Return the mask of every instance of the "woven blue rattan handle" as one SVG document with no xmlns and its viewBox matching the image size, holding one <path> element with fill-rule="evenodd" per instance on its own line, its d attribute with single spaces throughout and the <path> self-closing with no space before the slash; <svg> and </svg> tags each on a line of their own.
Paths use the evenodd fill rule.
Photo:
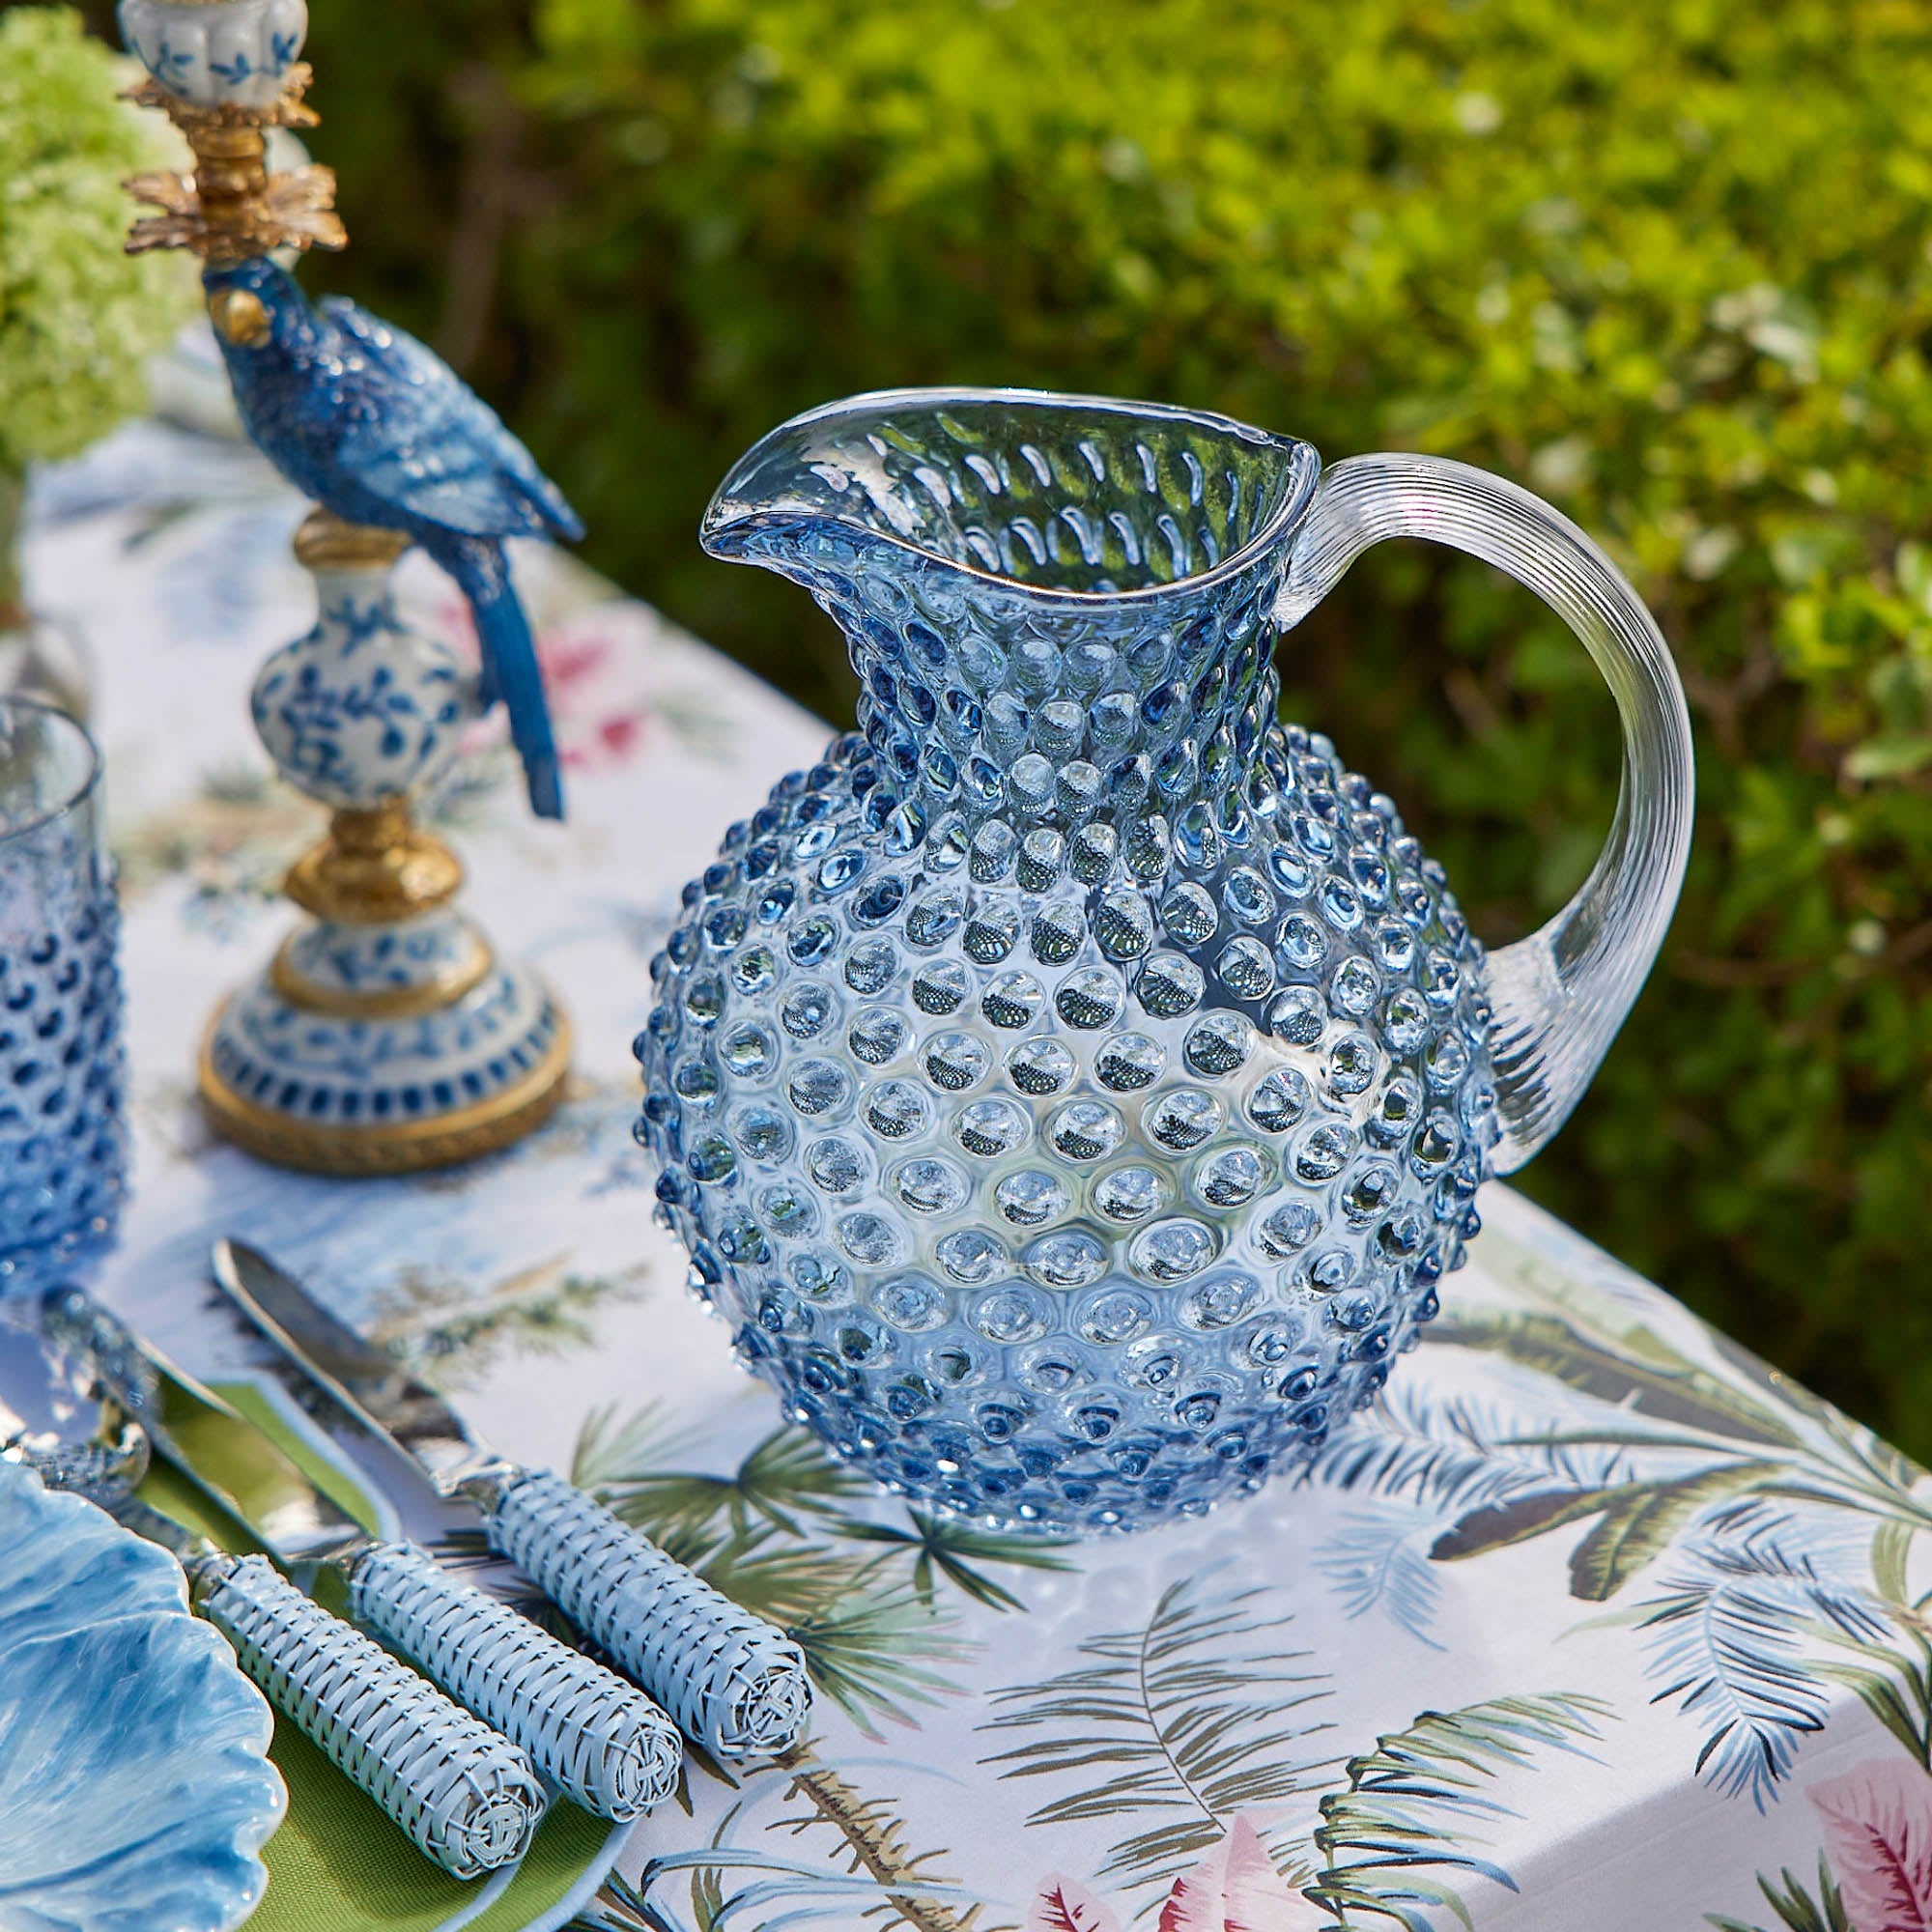
<svg viewBox="0 0 1932 1932">
<path fill-rule="evenodd" d="M 355 1784 L 366 1792 L 426 1856 L 457 1878 L 467 1879 L 522 1858 L 548 1804 L 547 1794 L 527 1757 L 366 1636 L 314 1604 L 259 1555 L 236 1559 L 200 1598 L 203 1612 L 230 1640 L 244 1670 Z"/>
<path fill-rule="evenodd" d="M 526 1472 L 510 1485 L 486 1520 L 490 1545 L 518 1565 L 669 1712 L 686 1735 L 722 1759 L 780 1754 L 796 1743 L 809 1715 L 810 1695 L 803 1653 L 781 1631 L 742 1609 L 573 1486 L 548 1471 Z"/>
<path fill-rule="evenodd" d="M 635 1687 L 558 1640 L 511 1607 L 451 1577 L 416 1545 L 397 1543 L 372 1546 L 357 1559 L 351 1573 L 351 1614 L 399 1647 L 459 1702 L 524 1749 L 543 1774 L 565 1795 L 597 1815 L 624 1822 L 639 1816 L 676 1788 L 683 1744 L 671 1719 Z"/>
</svg>

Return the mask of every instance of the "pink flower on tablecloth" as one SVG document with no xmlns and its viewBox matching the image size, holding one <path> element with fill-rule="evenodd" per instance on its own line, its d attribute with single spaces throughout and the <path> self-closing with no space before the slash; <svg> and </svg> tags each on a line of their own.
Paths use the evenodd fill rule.
<svg viewBox="0 0 1932 1932">
<path fill-rule="evenodd" d="M 622 639 L 612 631 L 600 608 L 538 623 L 535 641 L 562 762 L 568 770 L 625 763 L 639 751 L 650 720 L 651 706 L 640 698 L 622 653 Z M 436 631 L 473 666 L 478 652 L 472 615 L 463 599 L 451 596 L 440 608 Z M 507 734 L 506 722 L 499 712 L 469 725 L 463 744 L 468 752 L 502 742 Z"/>
<path fill-rule="evenodd" d="M 1336 1921 L 1287 1884 L 1276 1869 L 1259 1834 L 1245 1815 L 1236 1815 L 1226 1836 L 1202 1862 L 1177 1880 L 1161 1910 L 1156 1932 L 1322 1932 Z M 1120 1918 L 1082 1884 L 1056 1874 L 1044 1880 L 1028 1914 L 1027 1932 L 1122 1932 Z"/>
<path fill-rule="evenodd" d="M 1854 1932 L 1932 1932 L 1932 1779 L 1921 1767 L 1900 1758 L 1871 1760 L 1841 1776 L 1810 1786 L 1807 1794 L 1824 1821 L 1828 1849 Z"/>
<path fill-rule="evenodd" d="M 1178 1880 L 1160 1914 L 1157 1932 L 1321 1932 L 1335 1921 L 1287 1884 L 1276 1869 L 1259 1834 L 1245 1815 L 1237 1814 L 1222 1843 L 1193 1870 Z"/>
<path fill-rule="evenodd" d="M 634 747 L 645 721 L 642 713 L 634 713 L 608 718 L 599 724 L 597 735 L 603 747 L 620 761 Z"/>
<path fill-rule="evenodd" d="M 538 632 L 538 654 L 553 707 L 563 764 L 574 769 L 624 764 L 642 748 L 653 715 L 653 706 L 638 687 L 636 653 L 625 654 L 622 639 L 611 631 L 601 611 L 566 615 Z"/>
<path fill-rule="evenodd" d="M 608 663 L 615 641 L 607 635 L 573 635 L 562 626 L 544 629 L 537 637 L 538 653 L 548 689 L 566 691 L 593 675 Z"/>
<path fill-rule="evenodd" d="M 1026 1932 L 1122 1932 L 1120 1919 L 1111 1909 L 1078 1882 L 1054 1873 L 1044 1880 L 1028 1915 Z"/>
</svg>

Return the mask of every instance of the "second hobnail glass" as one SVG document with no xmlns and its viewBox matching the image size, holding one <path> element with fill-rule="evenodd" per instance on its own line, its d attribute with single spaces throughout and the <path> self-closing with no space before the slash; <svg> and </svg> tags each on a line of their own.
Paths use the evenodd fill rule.
<svg viewBox="0 0 1932 1932">
<path fill-rule="evenodd" d="M 99 753 L 85 730 L 66 714 L 36 700 L 0 697 L 0 1294 L 42 1284 L 112 1238 L 125 1192 L 127 1158 L 117 908 L 113 868 L 102 844 Z"/>
</svg>

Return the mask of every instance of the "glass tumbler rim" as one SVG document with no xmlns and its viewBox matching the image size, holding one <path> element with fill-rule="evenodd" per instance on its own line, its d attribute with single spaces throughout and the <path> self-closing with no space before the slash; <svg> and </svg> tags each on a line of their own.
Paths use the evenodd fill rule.
<svg viewBox="0 0 1932 1932">
<path fill-rule="evenodd" d="M 62 800 L 14 823 L 0 820 L 0 847 L 14 839 L 27 837 L 80 811 L 92 801 L 99 785 L 103 762 L 99 744 L 84 724 L 64 708 L 41 698 L 0 693 L 0 721 L 10 714 L 36 714 L 73 733 L 87 755 L 85 767 L 77 781 Z"/>
</svg>

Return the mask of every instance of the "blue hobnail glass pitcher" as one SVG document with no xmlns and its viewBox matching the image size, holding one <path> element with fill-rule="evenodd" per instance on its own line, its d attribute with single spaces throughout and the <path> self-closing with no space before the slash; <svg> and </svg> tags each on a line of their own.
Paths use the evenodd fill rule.
<svg viewBox="0 0 1932 1932">
<path fill-rule="evenodd" d="M 639 1042 L 661 1215 L 690 1249 L 692 1285 L 730 1324 L 741 1360 L 776 1386 L 789 1414 L 891 1489 L 979 1519 L 1063 1534 L 1139 1526 L 1200 1511 L 1307 1457 L 1381 1387 L 1476 1234 L 1478 1184 L 1527 1160 L 1568 1115 L 1638 991 L 1674 906 L 1690 838 L 1692 754 L 1682 690 L 1657 627 L 1622 576 L 1574 526 L 1520 488 L 1468 467 L 1412 454 L 1351 458 L 1325 471 L 1308 444 L 1179 408 L 1018 391 L 914 390 L 862 396 L 801 415 L 767 436 L 732 469 L 704 517 L 705 548 L 794 579 L 841 625 L 862 685 L 858 724 L 728 833 L 652 965 L 657 1002 Z M 1538 933 L 1488 956 L 1389 797 L 1345 766 L 1327 736 L 1279 721 L 1273 650 L 1364 548 L 1392 536 L 1429 537 L 1497 564 L 1558 611 L 1598 663 L 1622 712 L 1625 775 L 1606 848 L 1575 900 Z"/>
</svg>

